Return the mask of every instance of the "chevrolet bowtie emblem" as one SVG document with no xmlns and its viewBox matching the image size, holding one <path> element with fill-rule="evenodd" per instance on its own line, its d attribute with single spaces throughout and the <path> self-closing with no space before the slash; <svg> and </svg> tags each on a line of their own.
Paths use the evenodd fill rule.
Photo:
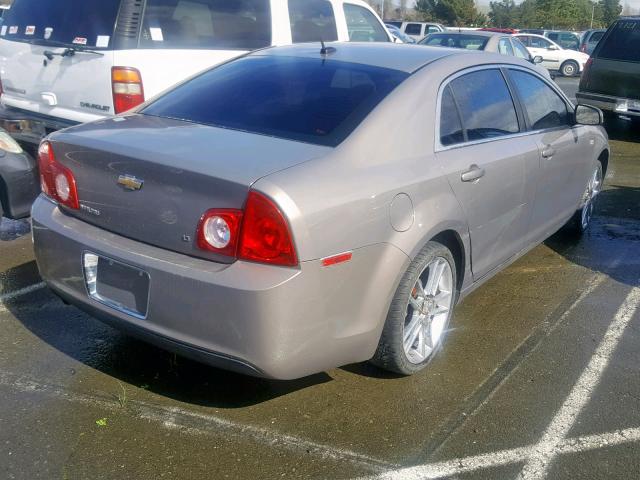
<svg viewBox="0 0 640 480">
<path fill-rule="evenodd" d="M 126 189 L 132 191 L 139 190 L 142 188 L 144 181 L 133 176 L 129 175 L 119 175 L 117 183 Z"/>
</svg>

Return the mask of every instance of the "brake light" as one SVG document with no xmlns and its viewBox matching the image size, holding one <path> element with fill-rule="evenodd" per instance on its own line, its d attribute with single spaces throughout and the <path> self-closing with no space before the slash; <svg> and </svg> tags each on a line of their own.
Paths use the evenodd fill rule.
<svg viewBox="0 0 640 480">
<path fill-rule="evenodd" d="M 118 114 L 129 110 L 143 103 L 145 99 L 141 74 L 137 69 L 129 67 L 112 67 L 112 88 L 115 114 Z"/>
<path fill-rule="evenodd" d="M 293 242 L 293 238 L 286 219 L 278 207 L 272 200 L 260 193 L 254 191 L 250 191 L 243 211 L 228 209 L 210 209 L 201 217 L 197 230 L 197 245 L 201 249 L 244 260 L 281 266 L 296 266 L 298 261 Z"/>
<path fill-rule="evenodd" d="M 588 85 L 589 83 L 590 68 L 591 68 L 593 61 L 593 57 L 589 57 L 583 69 L 583 71 L 580 84 L 584 85 Z"/>
<path fill-rule="evenodd" d="M 47 140 L 40 144 L 38 151 L 38 159 L 40 175 L 41 188 L 44 194 L 61 204 L 73 209 L 79 209 L 79 203 L 75 178 L 71 170 L 57 162 L 53 148 Z"/>
</svg>

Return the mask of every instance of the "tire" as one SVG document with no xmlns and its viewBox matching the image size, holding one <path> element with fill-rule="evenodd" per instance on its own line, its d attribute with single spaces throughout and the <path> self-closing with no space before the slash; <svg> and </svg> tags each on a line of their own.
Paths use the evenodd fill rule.
<svg viewBox="0 0 640 480">
<path fill-rule="evenodd" d="M 423 369 L 433 358 L 443 343 L 457 298 L 456 267 L 452 253 L 448 248 L 437 242 L 428 242 L 411 263 L 404 275 L 394 295 L 377 349 L 370 362 L 383 369 L 404 375 L 411 375 Z M 438 283 L 433 283 L 438 276 Z"/>
<path fill-rule="evenodd" d="M 566 229 L 576 237 L 581 237 L 587 231 L 590 226 L 598 196 L 602 188 L 604 179 L 602 163 L 598 160 L 593 172 L 590 176 L 581 202 L 581 207 L 574 214 L 567 224 Z"/>
<path fill-rule="evenodd" d="M 579 67 L 578 63 L 572 60 L 567 60 L 561 65 L 560 70 L 561 74 L 566 77 L 572 77 L 579 74 Z"/>
</svg>

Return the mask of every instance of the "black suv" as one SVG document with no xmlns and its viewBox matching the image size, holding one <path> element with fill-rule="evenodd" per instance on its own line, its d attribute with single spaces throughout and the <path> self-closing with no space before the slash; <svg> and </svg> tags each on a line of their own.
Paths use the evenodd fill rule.
<svg viewBox="0 0 640 480">
<path fill-rule="evenodd" d="M 640 16 L 636 17 L 623 17 L 614 22 L 607 31 L 596 47 L 586 65 L 580 81 L 579 91 L 576 95 L 578 102 L 598 107 L 606 113 L 626 115 L 640 122 Z"/>
</svg>

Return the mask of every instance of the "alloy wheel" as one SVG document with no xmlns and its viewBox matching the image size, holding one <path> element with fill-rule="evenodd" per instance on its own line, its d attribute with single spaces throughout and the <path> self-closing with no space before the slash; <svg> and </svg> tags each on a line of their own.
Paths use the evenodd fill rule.
<svg viewBox="0 0 640 480">
<path fill-rule="evenodd" d="M 581 221 L 581 225 L 583 230 L 587 228 L 591 221 L 595 206 L 595 201 L 601 190 L 602 184 L 602 169 L 599 162 L 594 172 L 589 181 L 585 195 L 585 202 L 582 210 Z"/>
<path fill-rule="evenodd" d="M 434 257 L 427 265 L 418 277 L 410 294 L 406 310 L 406 315 L 403 333 L 403 346 L 406 357 L 412 364 L 420 364 L 430 357 L 439 346 L 445 333 L 453 302 L 453 273 L 449 262 L 441 257 Z"/>
</svg>

